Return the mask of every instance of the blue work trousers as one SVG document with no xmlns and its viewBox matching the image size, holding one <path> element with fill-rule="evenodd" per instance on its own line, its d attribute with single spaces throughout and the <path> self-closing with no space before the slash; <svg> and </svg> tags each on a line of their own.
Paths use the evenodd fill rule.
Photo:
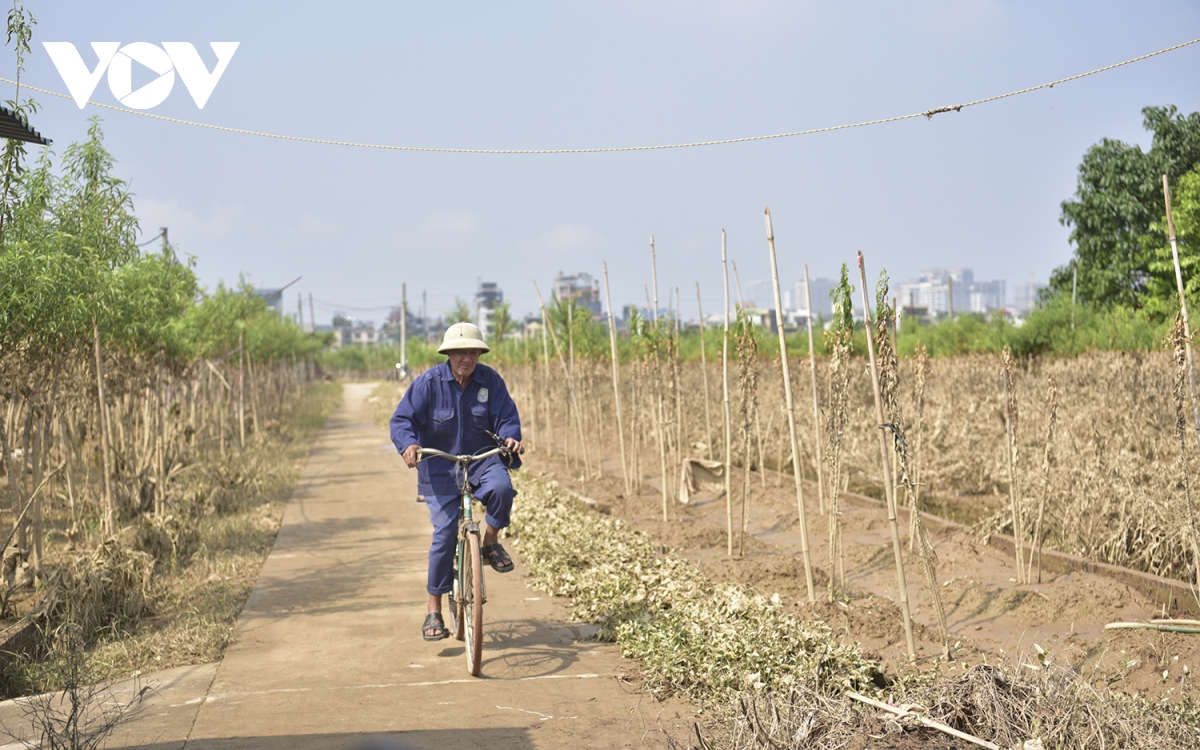
<svg viewBox="0 0 1200 750">
<path fill-rule="evenodd" d="M 434 528 L 429 556 L 427 591 L 433 596 L 452 592 L 453 567 L 458 525 L 461 509 L 461 494 L 449 495 L 439 494 L 426 496 L 431 522 Z M 513 487 L 507 470 L 504 465 L 497 462 L 487 466 L 474 477 L 479 486 L 472 485 L 476 499 L 486 508 L 486 523 L 496 529 L 506 528 L 510 523 L 510 514 L 516 491 Z"/>
</svg>

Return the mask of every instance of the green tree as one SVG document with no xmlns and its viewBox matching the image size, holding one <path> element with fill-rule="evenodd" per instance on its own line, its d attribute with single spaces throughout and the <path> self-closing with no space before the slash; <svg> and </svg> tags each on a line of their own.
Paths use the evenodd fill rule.
<svg viewBox="0 0 1200 750">
<path fill-rule="evenodd" d="M 1189 300 L 1200 300 L 1200 232 L 1200 166 L 1180 178 L 1172 195 L 1172 210 L 1186 295 Z M 1164 319 L 1173 315 L 1177 307 L 1177 284 L 1174 269 L 1174 260 L 1169 241 L 1168 229 L 1164 210 L 1159 218 L 1151 224 L 1151 232 L 1141 238 L 1143 250 L 1150 258 L 1147 285 L 1148 298 L 1147 309 Z"/>
<path fill-rule="evenodd" d="M 456 295 L 455 306 L 446 314 L 446 320 L 447 324 L 452 324 L 462 322 L 470 322 L 473 316 L 467 303 Z"/>
<path fill-rule="evenodd" d="M 1143 239 L 1149 235 L 1163 236 L 1152 225 L 1163 213 L 1161 177 L 1165 173 L 1172 184 L 1200 164 L 1200 111 L 1181 116 L 1174 106 L 1143 108 L 1144 128 L 1154 134 L 1149 152 L 1117 140 L 1105 139 L 1088 149 L 1078 169 L 1076 198 L 1062 202 L 1060 221 L 1071 229 L 1070 240 L 1076 247 L 1074 261 L 1078 262 L 1078 295 L 1081 302 L 1108 305 L 1142 306 L 1148 298 L 1154 251 Z M 1055 269 L 1050 278 L 1050 294 L 1071 295 L 1073 276 L 1071 262 Z"/>
<path fill-rule="evenodd" d="M 489 316 L 492 332 L 493 346 L 498 346 L 503 343 L 504 337 L 511 329 L 513 325 L 513 320 L 511 316 L 511 304 L 506 301 L 497 303 L 495 308 L 491 310 Z"/>
</svg>

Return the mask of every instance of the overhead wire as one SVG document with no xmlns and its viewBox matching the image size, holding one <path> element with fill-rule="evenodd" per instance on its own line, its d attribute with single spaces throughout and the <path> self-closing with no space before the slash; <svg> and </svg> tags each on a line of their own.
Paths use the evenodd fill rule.
<svg viewBox="0 0 1200 750">
<path fill-rule="evenodd" d="M 413 146 L 365 143 L 287 135 L 222 126 L 181 119 L 92 101 L 87 103 L 102 108 L 168 122 L 219 131 L 287 141 L 381 150 L 442 153 L 514 155 L 608 153 L 676 149 L 724 145 L 785 138 L 864 127 L 923 117 L 930 119 L 936 115 L 1006 99 L 1095 75 L 1184 48 L 1200 42 L 1198 38 L 1120 62 L 1078 74 L 1033 86 L 960 104 L 938 107 L 902 115 L 852 123 L 782 133 L 715 140 L 652 145 L 551 149 L 489 149 Z M 68 95 L 1 77 L 0 82 L 22 86 L 33 91 L 66 99 L 74 99 Z"/>
</svg>

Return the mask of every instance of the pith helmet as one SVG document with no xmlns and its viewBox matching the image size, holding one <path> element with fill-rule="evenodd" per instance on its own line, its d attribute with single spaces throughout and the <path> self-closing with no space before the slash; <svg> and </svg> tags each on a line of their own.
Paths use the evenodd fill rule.
<svg viewBox="0 0 1200 750">
<path fill-rule="evenodd" d="M 481 331 L 476 325 L 465 322 L 452 324 L 446 331 L 442 345 L 438 349 L 438 353 L 446 353 L 452 350 L 477 349 L 487 353 L 490 349 L 483 339 Z"/>
</svg>

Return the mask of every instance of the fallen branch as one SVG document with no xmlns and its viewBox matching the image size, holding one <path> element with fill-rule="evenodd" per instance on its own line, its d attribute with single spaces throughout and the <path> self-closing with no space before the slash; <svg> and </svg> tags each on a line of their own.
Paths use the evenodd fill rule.
<svg viewBox="0 0 1200 750">
<path fill-rule="evenodd" d="M 852 691 L 847 691 L 845 695 L 859 701 L 901 717 L 911 717 L 924 726 L 931 728 L 991 750 L 1003 750 L 999 745 L 955 729 L 945 724 L 929 718 L 908 708 L 894 706 L 875 700 Z"/>
</svg>

